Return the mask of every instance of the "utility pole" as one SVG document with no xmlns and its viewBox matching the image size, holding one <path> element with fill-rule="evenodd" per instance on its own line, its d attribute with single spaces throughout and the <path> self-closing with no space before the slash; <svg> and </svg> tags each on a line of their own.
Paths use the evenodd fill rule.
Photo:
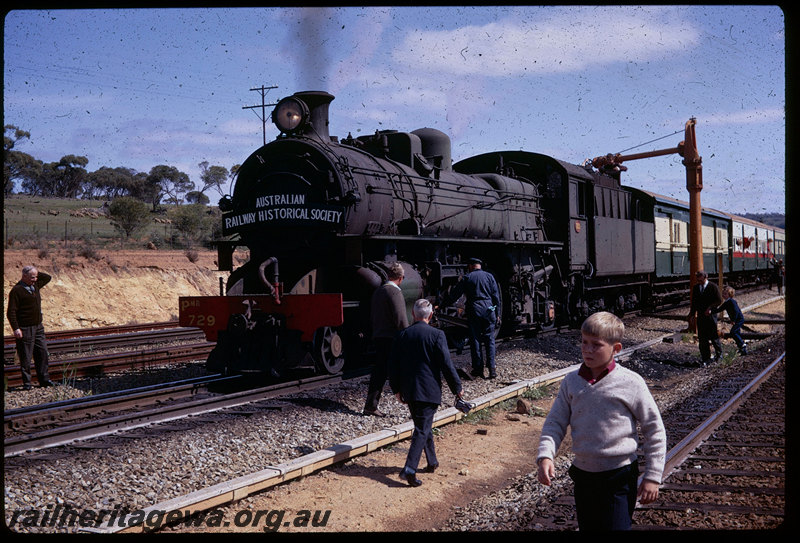
<svg viewBox="0 0 800 543">
<path fill-rule="evenodd" d="M 250 91 L 259 91 L 261 95 L 261 104 L 252 106 L 243 106 L 242 109 L 250 109 L 261 108 L 261 113 L 260 118 L 262 122 L 263 145 L 266 145 L 266 126 L 267 120 L 266 107 L 278 105 L 274 103 L 267 104 L 265 100 L 266 94 L 269 90 L 279 88 L 276 86 L 272 86 L 266 87 L 262 86 L 258 88 L 251 88 Z"/>
</svg>

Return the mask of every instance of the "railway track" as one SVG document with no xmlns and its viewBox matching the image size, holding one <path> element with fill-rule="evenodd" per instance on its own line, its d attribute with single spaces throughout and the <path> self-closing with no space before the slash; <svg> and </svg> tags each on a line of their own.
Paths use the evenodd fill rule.
<svg viewBox="0 0 800 543">
<path fill-rule="evenodd" d="M 744 528 L 773 529 L 781 526 L 785 519 L 785 352 L 733 396 L 707 419 L 669 451 L 666 461 L 664 482 L 658 502 L 638 507 L 634 517 L 636 530 L 669 529 L 740 529 Z"/>
<path fill-rule="evenodd" d="M 160 403 L 194 396 L 207 389 L 210 384 L 225 381 L 219 374 L 142 387 L 134 389 L 95 395 L 8 410 L 4 414 L 4 424 L 6 433 L 13 432 L 27 432 L 37 428 L 68 423 L 104 414 L 130 409 L 141 409 Z M 228 380 L 239 378 L 224 378 Z"/>
<path fill-rule="evenodd" d="M 241 376 L 223 377 L 218 375 L 169 384 L 62 402 L 57 404 L 20 409 L 5 414 L 4 419 L 7 435 L 4 440 L 4 457 L 8 458 L 31 452 L 101 437 L 166 422 L 242 406 L 299 392 L 307 391 L 365 375 L 366 370 L 344 374 L 319 376 L 228 393 L 214 392 L 209 388 L 213 385 L 243 385 Z M 39 431 L 26 431 L 43 425 L 53 426 Z M 82 419 L 83 421 L 64 425 L 60 423 Z M 18 435 L 7 436 L 11 430 Z"/>
<path fill-rule="evenodd" d="M 178 321 L 163 321 L 152 323 L 121 325 L 91 328 L 81 328 L 64 330 L 48 331 L 47 334 L 48 340 L 57 340 L 119 334 L 123 334 L 153 330 L 169 329 L 178 327 Z M 4 335 L 4 346 L 13 345 L 16 339 L 11 335 Z"/>
<path fill-rule="evenodd" d="M 260 482 L 249 481 L 255 486 L 266 488 L 273 484 L 276 479 L 288 480 L 294 477 L 311 473 L 314 469 L 313 464 L 309 464 L 311 456 L 315 456 L 315 460 L 323 467 L 347 458 L 355 456 L 371 450 L 375 447 L 375 443 L 364 438 L 352 439 L 346 435 L 341 438 L 341 442 L 334 441 L 331 443 L 341 443 L 341 444 L 324 450 L 318 449 L 316 454 L 310 455 L 280 464 L 276 464 L 269 469 L 267 474 L 262 474 L 264 479 Z M 230 481 L 227 483 L 223 483 L 219 486 L 226 488 L 208 489 L 199 492 L 204 492 L 207 497 L 215 492 L 219 493 L 214 499 L 225 499 L 225 494 L 228 490 L 239 497 L 247 495 L 249 491 L 247 487 L 239 488 L 240 487 L 233 488 Z M 64 453 L 60 454 L 75 455 L 78 451 L 71 448 L 66 448 Z M 382 439 L 396 440 L 394 434 L 388 436 L 384 435 Z M 182 496 L 181 499 L 175 498 L 169 502 L 182 503 Z M 107 447 L 114 447 L 113 443 L 105 446 Z M 56 452 L 54 456 L 58 457 L 60 453 Z M 393 427 L 392 430 L 396 430 L 399 426 Z M 214 484 L 214 481 L 209 481 L 208 484 Z M 752 361 L 748 358 L 746 362 L 750 363 Z M 131 499 L 126 497 L 125 502 Z M 511 346 L 512 350 L 517 346 Z M 230 498 L 235 501 L 237 498 Z M 121 443 L 118 439 L 116 443 Z M 33 459 L 38 455 L 33 455 Z M 224 501 L 216 503 L 226 503 Z M 324 448 L 328 445 L 322 445 Z M 517 378 L 525 378 L 521 376 Z M 72 449 L 72 453 L 68 452 Z M 80 454 L 88 454 L 84 452 Z M 560 529 L 557 527 L 553 529 Z"/>
<path fill-rule="evenodd" d="M 201 359 L 205 359 L 214 347 L 215 343 L 205 342 L 176 346 L 148 348 L 140 348 L 123 352 L 116 352 L 87 356 L 81 356 L 59 360 L 51 360 L 49 367 L 50 378 L 55 382 L 61 382 L 80 377 L 94 376 L 109 372 L 143 368 Z M 19 364 L 4 366 L 4 376 L 8 387 L 20 386 L 22 382 Z"/>
<path fill-rule="evenodd" d="M 50 355 L 62 356 L 74 354 L 90 353 L 99 350 L 144 345 L 174 341 L 204 340 L 204 335 L 200 329 L 174 326 L 172 327 L 130 331 L 121 333 L 109 333 L 93 335 L 60 337 L 53 338 L 48 333 L 47 344 Z M 13 364 L 16 351 L 15 344 L 7 342 L 4 346 L 4 364 Z"/>
</svg>

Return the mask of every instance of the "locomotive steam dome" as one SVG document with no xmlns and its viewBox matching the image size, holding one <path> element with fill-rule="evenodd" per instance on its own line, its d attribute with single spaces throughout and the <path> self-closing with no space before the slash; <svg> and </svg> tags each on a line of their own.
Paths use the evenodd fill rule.
<svg viewBox="0 0 800 543">
<path fill-rule="evenodd" d="M 436 129 L 430 128 L 422 128 L 410 132 L 420 138 L 422 155 L 426 157 L 441 157 L 441 164 L 437 165 L 443 170 L 451 170 L 452 163 L 451 154 L 451 143 L 448 135 Z"/>
</svg>

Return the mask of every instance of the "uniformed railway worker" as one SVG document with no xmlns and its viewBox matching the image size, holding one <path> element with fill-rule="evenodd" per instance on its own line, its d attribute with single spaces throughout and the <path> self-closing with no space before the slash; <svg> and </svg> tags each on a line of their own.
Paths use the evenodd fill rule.
<svg viewBox="0 0 800 543">
<path fill-rule="evenodd" d="M 495 326 L 499 325 L 502 312 L 499 288 L 497 282 L 492 274 L 482 269 L 482 260 L 472 257 L 468 262 L 469 271 L 444 299 L 443 305 L 452 305 L 461 295 L 466 295 L 466 304 L 465 308 L 468 322 L 472 365 L 471 376 L 476 377 L 484 377 L 483 369 L 485 365 L 489 372 L 488 378 L 493 379 L 497 377 L 495 359 Z"/>
</svg>

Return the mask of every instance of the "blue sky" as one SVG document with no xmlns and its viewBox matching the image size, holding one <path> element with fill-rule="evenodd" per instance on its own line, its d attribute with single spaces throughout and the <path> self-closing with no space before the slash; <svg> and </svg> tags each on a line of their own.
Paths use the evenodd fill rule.
<svg viewBox="0 0 800 543">
<path fill-rule="evenodd" d="M 71 153 L 88 157 L 87 170 L 123 166 L 146 172 L 159 163 L 178 167 L 199 184 L 199 162 L 229 167 L 241 163 L 263 143 L 260 109 L 244 109 L 262 102 L 256 87 L 277 86 L 265 95 L 270 103 L 301 90 L 325 90 L 336 96 L 330 108 L 330 135 L 363 135 L 386 129 L 409 131 L 423 127 L 437 128 L 451 135 L 454 160 L 498 149 L 520 149 L 544 153 L 572 163 L 613 152 L 635 153 L 678 146 L 687 120 L 695 116 L 698 148 L 703 160 L 703 206 L 739 213 L 785 212 L 785 24 L 783 12 L 776 6 L 547 6 L 142 9 L 120 10 L 20 10 L 7 12 L 4 23 L 4 121 L 32 133 L 17 148 L 49 163 Z M 688 201 L 680 155 L 630 161 L 622 183 Z M 268 122 L 267 141 L 278 134 Z"/>
</svg>

